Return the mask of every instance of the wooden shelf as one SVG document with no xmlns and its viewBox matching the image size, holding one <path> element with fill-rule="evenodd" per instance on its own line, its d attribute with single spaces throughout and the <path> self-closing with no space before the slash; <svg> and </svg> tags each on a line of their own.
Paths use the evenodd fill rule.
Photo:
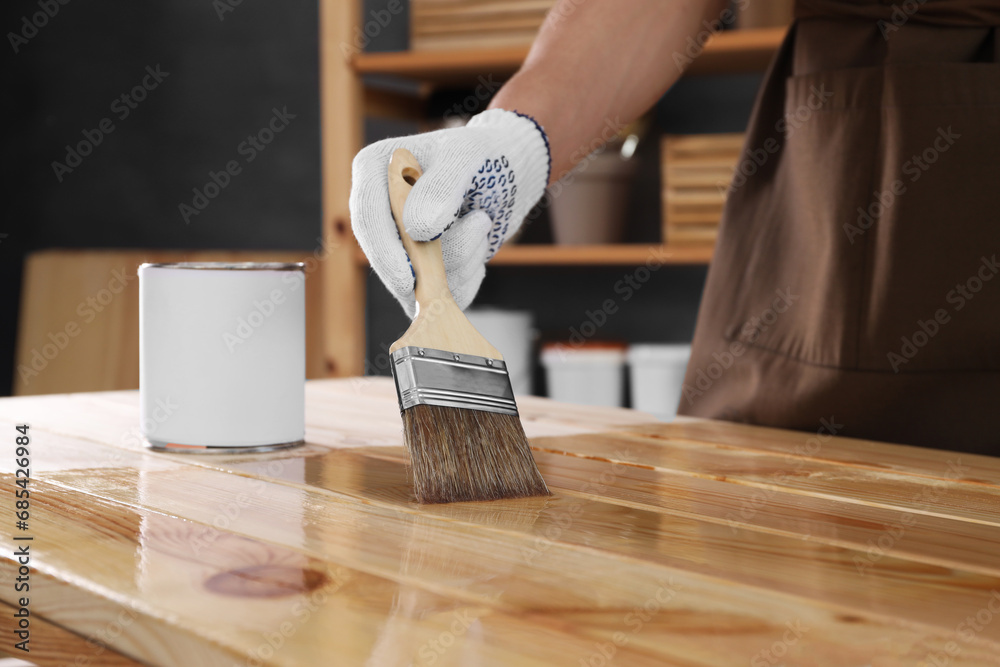
<svg viewBox="0 0 1000 667">
<path fill-rule="evenodd" d="M 594 265 L 615 266 L 635 266 L 658 262 L 673 265 L 696 265 L 707 264 L 711 260 L 714 244 L 620 244 L 565 246 L 544 244 L 506 245 L 489 263 L 493 266 L 588 266 Z M 367 259 L 358 247 L 355 258 L 360 265 L 367 265 Z"/>
<path fill-rule="evenodd" d="M 354 56 L 350 63 L 355 73 L 397 76 L 434 84 L 475 82 L 476 77 L 486 73 L 503 78 L 515 73 L 527 54 L 529 47 L 511 47 L 507 48 L 361 53 Z M 713 74 L 761 71 L 766 68 L 785 35 L 786 27 L 724 31 L 710 38 L 701 54 L 685 72 L 691 74 Z"/>
</svg>

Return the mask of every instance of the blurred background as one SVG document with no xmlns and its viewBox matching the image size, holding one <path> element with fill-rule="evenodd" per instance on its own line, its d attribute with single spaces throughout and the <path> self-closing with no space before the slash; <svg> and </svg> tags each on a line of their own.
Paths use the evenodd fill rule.
<svg viewBox="0 0 1000 667">
<path fill-rule="evenodd" d="M 116 270 L 132 276 L 138 262 L 212 258 L 295 259 L 324 256 L 323 187 L 327 187 L 327 235 L 337 227 L 350 185 L 345 156 L 372 140 L 455 124 L 485 108 L 498 85 L 515 70 L 551 2 L 516 0 L 492 3 L 486 16 L 481 3 L 437 0 L 381 0 L 318 2 L 246 3 L 236 0 L 180 0 L 168 4 L 37 1 L 5 3 L 4 113 L 7 123 L 3 180 L 7 210 L 0 228 L 0 394 L 137 388 L 137 281 L 116 281 Z M 604 153 L 532 213 L 514 247 L 490 267 L 475 306 L 492 309 L 483 324 L 528 350 L 523 391 L 544 394 L 552 383 L 537 360 L 545 344 L 624 351 L 629 344 L 685 344 L 692 335 L 721 203 L 757 88 L 790 18 L 790 3 L 780 2 L 751 14 L 728 13 L 704 35 L 717 32 L 699 60 L 643 120 L 624 131 Z M 400 308 L 354 252 L 325 260 L 357 263 L 361 283 L 309 276 L 309 375 L 389 374 L 384 351 L 408 324 Z M 657 248 L 681 258 L 647 274 L 636 273 Z M 627 300 L 616 296 L 615 285 L 625 278 L 643 279 Z M 609 297 L 620 307 L 597 325 L 593 315 Z M 61 336 L 71 322 L 80 326 L 79 336 Z M 330 339 L 360 336 L 360 347 Z M 335 356 L 359 348 L 364 360 Z M 240 173 L 226 175 L 226 164 L 236 161 Z M 482 66 L 470 66 L 470 54 L 480 54 Z M 360 298 L 361 309 L 339 307 Z M 625 388 L 615 400 L 627 404 Z"/>
</svg>

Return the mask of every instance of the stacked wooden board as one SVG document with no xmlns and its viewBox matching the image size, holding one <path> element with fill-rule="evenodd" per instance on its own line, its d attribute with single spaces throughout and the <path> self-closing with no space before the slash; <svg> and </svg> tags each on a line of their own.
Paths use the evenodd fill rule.
<svg viewBox="0 0 1000 667">
<path fill-rule="evenodd" d="M 663 241 L 671 243 L 692 243 L 713 242 L 716 238 L 723 207 L 744 140 L 743 133 L 728 134 L 664 135 L 661 148 Z"/>
<path fill-rule="evenodd" d="M 555 4 L 554 0 L 412 0 L 410 12 L 411 50 L 429 50 L 526 46 L 532 42 L 548 11 Z"/>
</svg>

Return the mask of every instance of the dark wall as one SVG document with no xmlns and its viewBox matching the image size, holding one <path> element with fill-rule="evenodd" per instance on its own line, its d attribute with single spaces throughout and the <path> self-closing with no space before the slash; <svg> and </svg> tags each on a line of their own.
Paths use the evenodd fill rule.
<svg viewBox="0 0 1000 667">
<path fill-rule="evenodd" d="M 107 2 L 67 4 L 17 55 L 13 64 L 28 80 L 30 115 L 24 129 L 33 141 L 21 164 L 28 175 L 38 219 L 30 237 L 36 245 L 101 246 L 145 246 L 295 248 L 309 247 L 319 223 L 318 83 L 316 2 L 242 3 L 220 18 L 211 2 L 184 0 L 170 3 Z M 201 188 L 232 159 L 243 169 L 200 213 L 186 222 L 178 210 L 180 203 L 192 203 L 192 188 Z M 257 156 L 237 147 L 267 125 L 275 108 L 295 117 Z M 101 142 L 70 173 L 54 174 L 53 162 L 67 163 L 67 144 L 75 148 L 87 132 Z M 144 82 L 156 87 L 140 93 L 144 101 L 121 100 Z M 115 129 L 109 134 L 93 133 L 106 118 Z M 163 72 L 161 82 L 148 75 L 148 68 Z"/>
<path fill-rule="evenodd" d="M 40 12 L 38 1 L 8 3 L 4 10 L 5 53 L 3 110 L 6 124 L 3 167 L 5 213 L 0 235 L 0 302 L 4 315 L 0 329 L 0 390 L 9 390 L 22 255 L 34 249 L 52 247 L 232 248 L 237 249 L 312 249 L 320 232 L 320 186 L 318 62 L 318 9 L 315 1 L 294 0 L 277 3 L 242 2 L 219 16 L 225 1 L 179 0 L 170 3 L 118 2 L 57 4 L 58 10 L 32 35 L 22 22 Z M 178 206 L 194 206 L 194 188 L 201 190 L 233 160 L 240 173 L 215 178 L 222 186 L 214 198 L 197 201 L 205 209 L 185 219 Z M 286 124 L 261 151 L 243 142 L 268 126 L 277 108 Z M 30 35 L 15 51 L 9 33 Z M 68 158 L 67 145 L 89 155 Z M 70 168 L 55 173 L 53 161 Z M 162 74 L 150 77 L 147 67 Z"/>
</svg>

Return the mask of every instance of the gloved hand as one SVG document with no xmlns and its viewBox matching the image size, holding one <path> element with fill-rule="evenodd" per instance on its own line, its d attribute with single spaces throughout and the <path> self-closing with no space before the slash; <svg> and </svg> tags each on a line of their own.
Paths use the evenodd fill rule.
<svg viewBox="0 0 1000 667">
<path fill-rule="evenodd" d="M 531 118 L 511 111 L 492 109 L 473 117 L 466 126 L 376 142 L 361 150 L 353 161 L 349 206 L 354 234 L 376 273 L 412 318 L 415 314 L 414 275 L 393 220 L 388 193 L 387 176 L 388 162 L 395 148 L 404 147 L 412 152 L 424 171 L 406 201 L 402 222 L 409 235 L 418 242 L 440 238 L 449 287 L 458 305 L 464 309 L 473 301 L 485 274 L 485 263 L 495 254 L 505 239 L 516 231 L 533 205 L 540 199 L 548 182 L 550 169 L 548 141 L 540 126 Z"/>
</svg>

